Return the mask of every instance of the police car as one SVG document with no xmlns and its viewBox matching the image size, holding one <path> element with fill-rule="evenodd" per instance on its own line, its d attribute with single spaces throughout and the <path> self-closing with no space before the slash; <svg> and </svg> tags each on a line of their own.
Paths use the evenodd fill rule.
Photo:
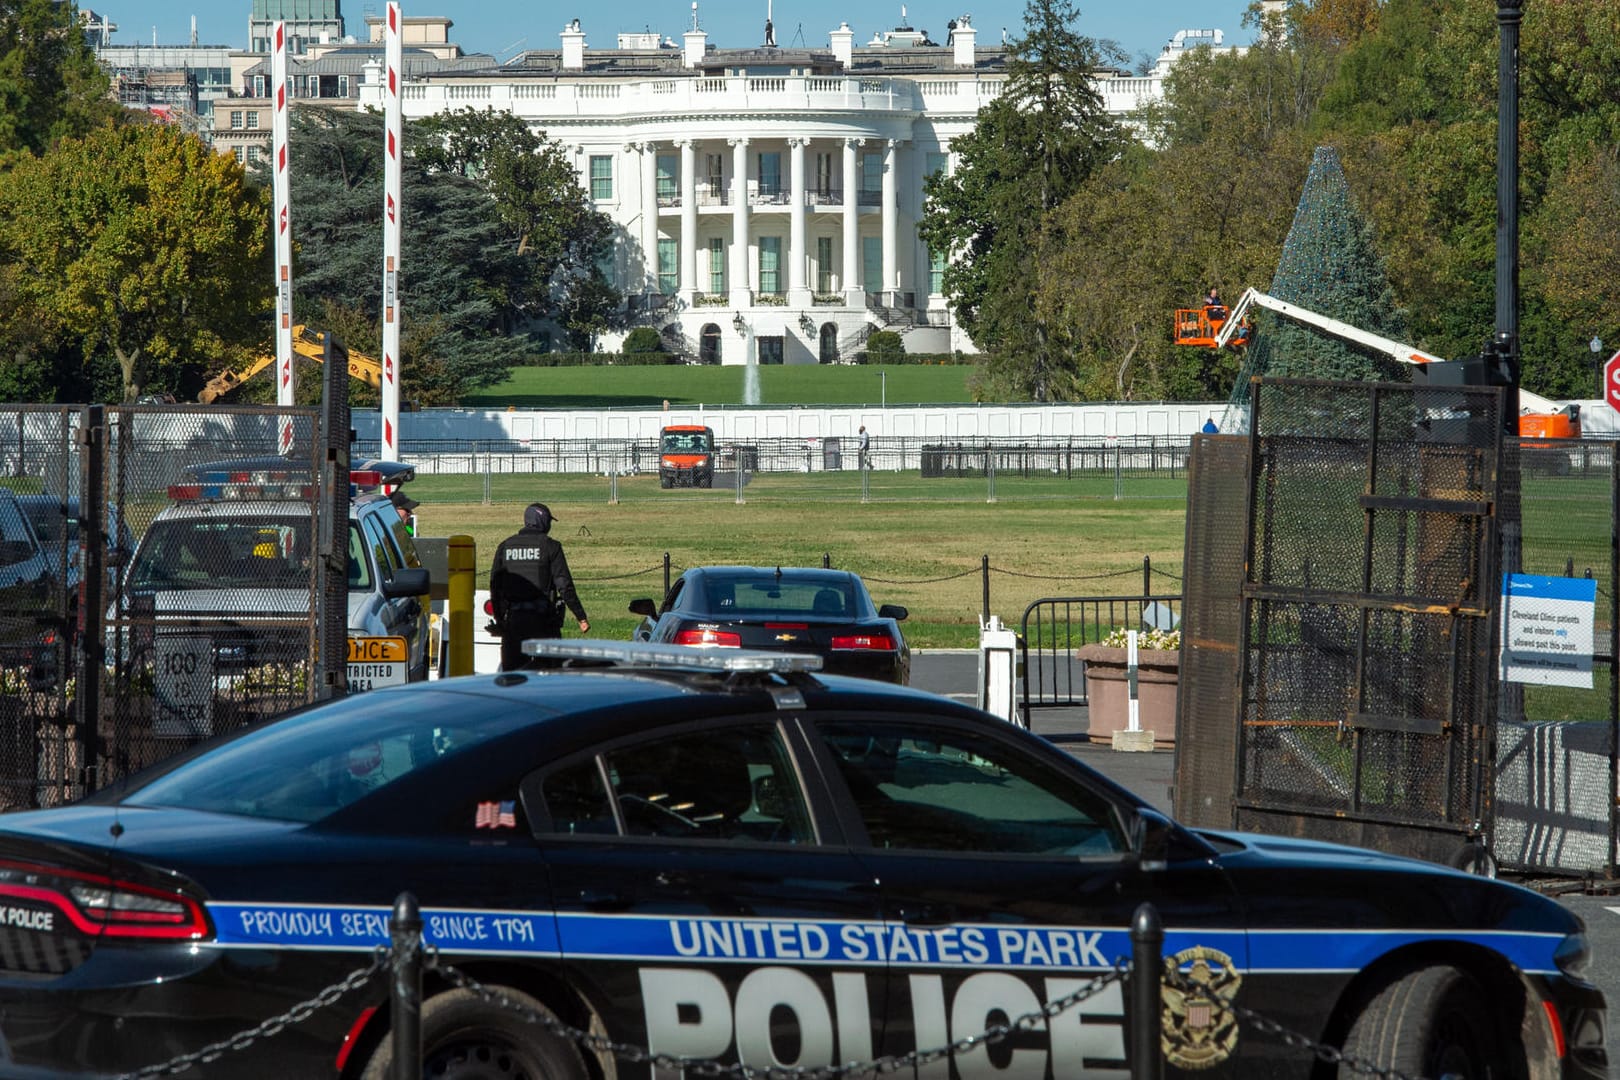
<svg viewBox="0 0 1620 1080">
<path fill-rule="evenodd" d="M 568 661 L 563 669 L 449 679 L 350 697 L 224 737 L 73 806 L 0 816 L 0 1066 L 120 1072 L 158 1066 L 275 1019 L 278 1032 L 241 1038 L 202 1074 L 235 1077 L 387 1077 L 392 1066 L 387 978 L 344 986 L 387 941 L 391 903 L 407 889 L 418 898 L 432 955 L 421 1018 L 426 1076 L 603 1080 L 712 1074 L 712 1064 L 814 1069 L 899 1061 L 918 1080 L 1126 1076 L 1128 1002 L 1113 971 L 1131 953 L 1127 925 L 1144 899 L 1161 911 L 1174 983 L 1164 988 L 1163 1043 L 1171 1069 L 1228 1078 L 1329 1076 L 1313 1051 L 1256 1029 L 1253 1016 L 1411 1077 L 1603 1077 L 1604 998 L 1583 976 L 1589 953 L 1581 920 L 1550 899 L 1513 885 L 1407 859 L 1312 842 L 1184 829 L 1039 737 L 941 697 L 868 680 L 817 674 L 818 657 L 630 643 L 532 642 L 525 649 Z M 1012 1037 L 992 1047 L 972 1037 L 1021 1020 Z"/>
<path fill-rule="evenodd" d="M 141 537 L 108 618 L 108 654 L 116 656 L 147 648 L 154 650 L 156 727 L 193 735 L 213 731 L 212 707 L 228 687 L 268 668 L 302 669 L 310 663 L 310 611 L 315 591 L 313 485 L 310 467 L 275 457 L 202 464 L 167 488 L 168 501 Z M 415 472 L 396 463 L 370 463 L 353 472 L 347 536 L 351 688 L 358 689 L 427 678 L 428 571 L 421 568 L 412 539 L 381 485 L 412 479 Z"/>
</svg>

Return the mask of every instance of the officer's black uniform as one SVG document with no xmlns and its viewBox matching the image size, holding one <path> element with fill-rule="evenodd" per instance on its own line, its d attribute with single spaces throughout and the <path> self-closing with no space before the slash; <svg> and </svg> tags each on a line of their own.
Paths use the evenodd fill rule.
<svg viewBox="0 0 1620 1080">
<path fill-rule="evenodd" d="M 585 626 L 589 621 L 577 595 L 561 544 L 547 535 L 554 518 L 546 505 L 538 503 L 526 507 L 523 529 L 498 545 L 491 567 L 490 589 L 493 612 L 501 633 L 502 671 L 511 671 L 536 665 L 522 651 L 522 642 L 529 638 L 560 638 L 566 607 Z"/>
</svg>

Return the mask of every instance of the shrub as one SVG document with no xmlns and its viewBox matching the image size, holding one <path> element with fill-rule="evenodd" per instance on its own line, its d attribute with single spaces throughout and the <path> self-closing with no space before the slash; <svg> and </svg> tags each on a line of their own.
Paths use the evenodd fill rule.
<svg viewBox="0 0 1620 1080">
<path fill-rule="evenodd" d="M 628 334 L 623 344 L 621 351 L 626 354 L 662 353 L 664 350 L 662 341 L 657 331 L 649 327 L 637 327 Z"/>
<path fill-rule="evenodd" d="M 876 331 L 867 338 L 865 353 L 867 363 L 877 364 L 902 363 L 905 355 L 901 335 L 893 331 Z"/>
<path fill-rule="evenodd" d="M 1138 632 L 1137 649 L 1178 650 L 1180 645 L 1180 630 L 1164 631 L 1156 628 Z M 1122 648 L 1127 647 L 1127 628 L 1114 628 L 1099 643 L 1107 647 Z"/>
</svg>

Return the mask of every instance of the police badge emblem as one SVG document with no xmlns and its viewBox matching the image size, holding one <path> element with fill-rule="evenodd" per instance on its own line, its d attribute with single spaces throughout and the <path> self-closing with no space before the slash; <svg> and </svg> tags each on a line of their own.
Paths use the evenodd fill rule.
<svg viewBox="0 0 1620 1080">
<path fill-rule="evenodd" d="M 1162 996 L 1161 1046 L 1167 1061 L 1187 1071 L 1205 1070 L 1226 1061 L 1238 1042 L 1238 1021 L 1231 1005 L 1242 981 L 1229 956 L 1209 947 L 1195 946 L 1174 955 L 1167 961 Z"/>
</svg>

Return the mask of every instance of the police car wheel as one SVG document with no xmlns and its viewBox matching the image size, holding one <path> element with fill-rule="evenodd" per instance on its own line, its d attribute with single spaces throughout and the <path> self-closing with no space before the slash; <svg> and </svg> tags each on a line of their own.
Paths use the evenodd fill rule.
<svg viewBox="0 0 1620 1080">
<path fill-rule="evenodd" d="M 1451 965 L 1437 965 L 1416 970 L 1383 988 L 1359 1013 L 1342 1048 L 1347 1056 L 1382 1069 L 1430 1077 L 1453 1075 L 1479 1080 L 1517 1075 L 1496 1035 L 1497 1022 L 1484 991 L 1473 977 Z M 1339 1080 L 1362 1076 L 1366 1073 L 1346 1062 L 1339 1065 Z"/>
<path fill-rule="evenodd" d="M 469 990 L 455 989 L 424 1001 L 421 1014 L 423 1076 L 448 1080 L 586 1080 L 586 1069 L 574 1044 L 524 1019 L 524 1015 L 486 1002 Z M 391 1039 L 385 1038 L 367 1065 L 363 1080 L 386 1080 L 393 1075 Z M 490 987 L 517 1006 L 545 1017 L 555 1016 L 534 998 L 510 988 Z"/>
</svg>

